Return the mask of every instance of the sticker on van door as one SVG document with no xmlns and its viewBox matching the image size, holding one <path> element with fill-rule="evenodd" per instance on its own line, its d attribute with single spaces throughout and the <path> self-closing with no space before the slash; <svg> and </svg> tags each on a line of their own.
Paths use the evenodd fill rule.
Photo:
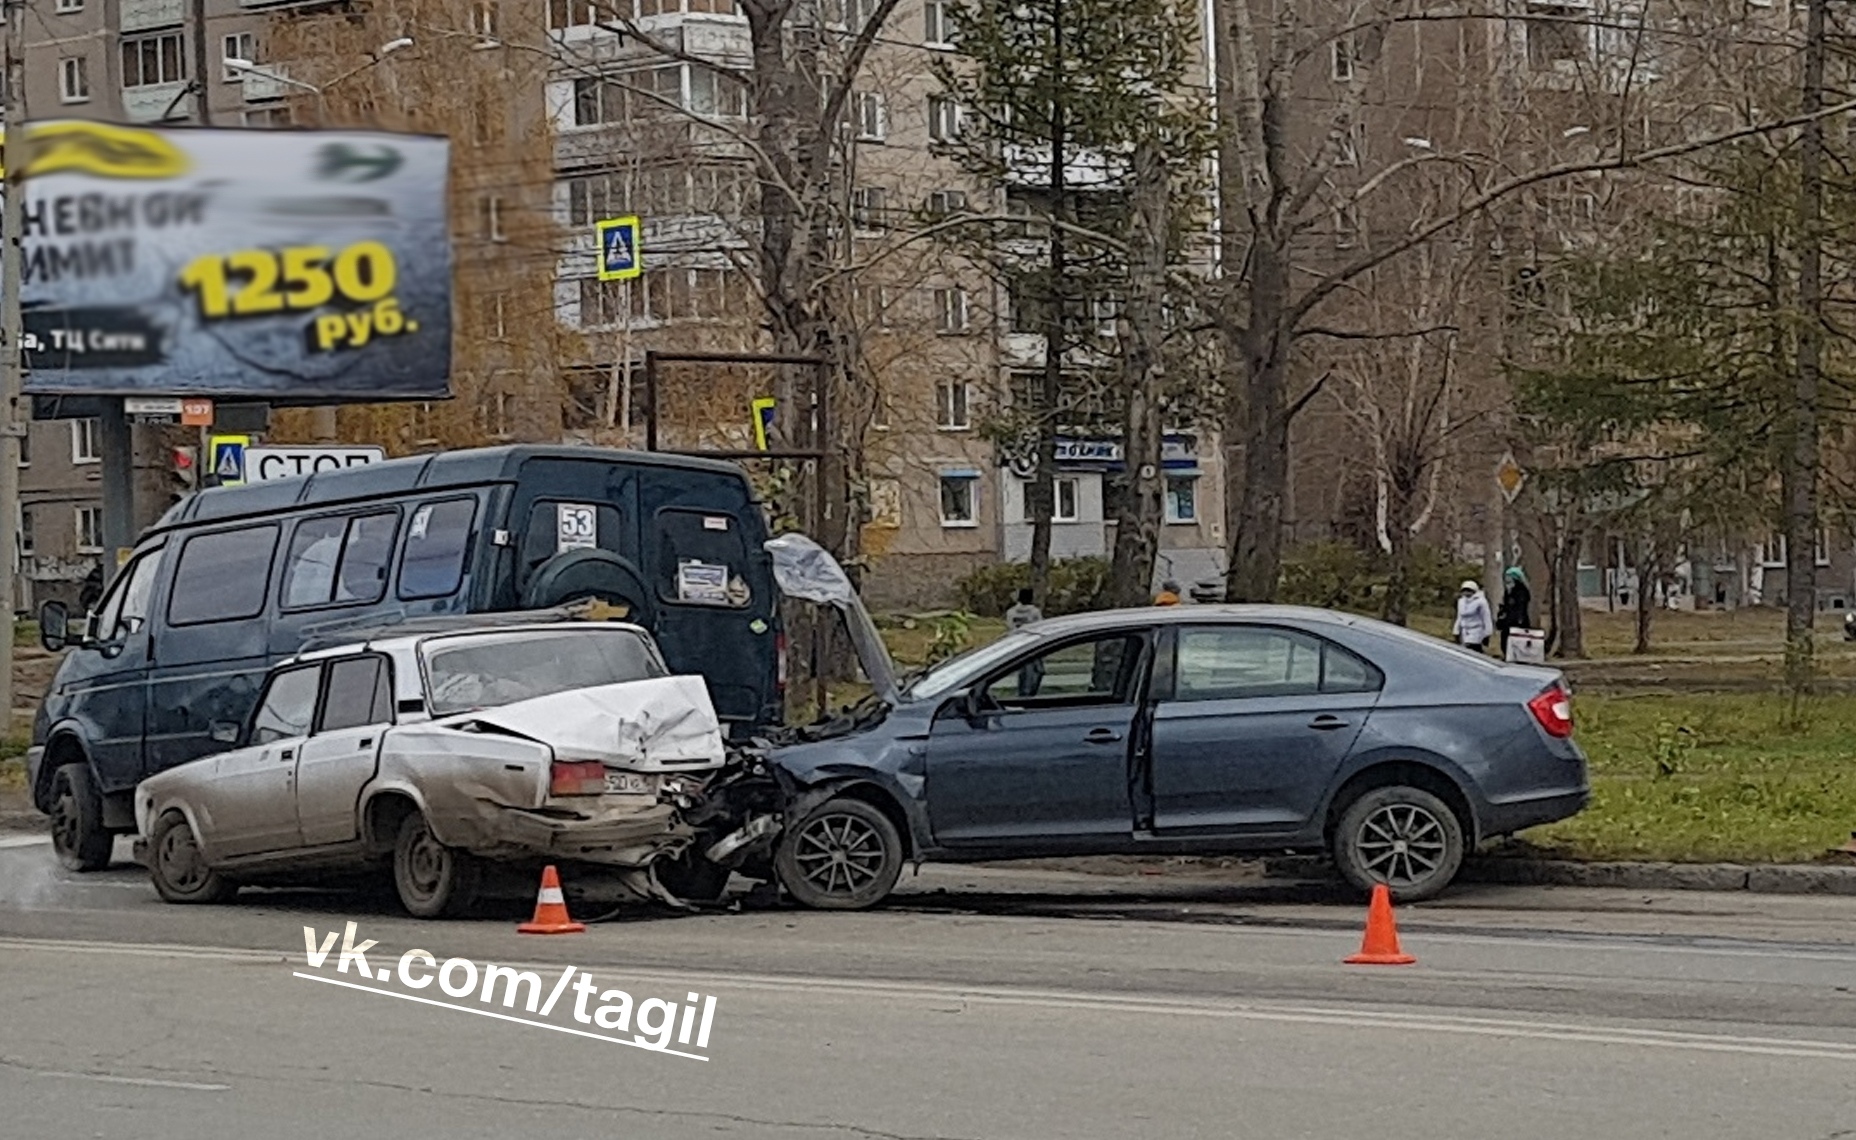
<svg viewBox="0 0 1856 1140">
<path fill-rule="evenodd" d="M 684 561 L 678 567 L 677 587 L 679 601 L 712 604 L 728 604 L 728 569 L 725 565 L 708 564 L 697 561 Z"/>
<path fill-rule="evenodd" d="M 596 506 L 562 503 L 557 505 L 557 554 L 578 549 L 598 547 L 598 514 Z"/>
</svg>

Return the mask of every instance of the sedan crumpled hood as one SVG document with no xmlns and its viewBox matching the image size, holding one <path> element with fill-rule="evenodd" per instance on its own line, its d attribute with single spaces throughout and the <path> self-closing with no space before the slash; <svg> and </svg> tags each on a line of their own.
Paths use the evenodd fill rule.
<svg viewBox="0 0 1856 1140">
<path fill-rule="evenodd" d="M 845 571 L 830 553 L 804 534 L 788 533 L 763 544 L 772 557 L 775 580 L 785 595 L 835 607 L 841 612 L 858 661 L 877 696 L 892 705 L 899 703 L 899 686 L 893 662 L 871 618 Z"/>
<path fill-rule="evenodd" d="M 725 747 L 718 719 L 702 676 L 686 675 L 625 682 L 562 692 L 485 710 L 459 714 L 435 722 L 442 727 L 480 726 L 549 744 L 558 760 L 597 760 L 616 767 L 640 771 L 699 771 L 723 766 Z"/>
</svg>

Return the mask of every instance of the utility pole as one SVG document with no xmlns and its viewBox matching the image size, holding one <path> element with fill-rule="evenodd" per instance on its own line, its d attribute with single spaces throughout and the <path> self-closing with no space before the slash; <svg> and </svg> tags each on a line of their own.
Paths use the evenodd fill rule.
<svg viewBox="0 0 1856 1140">
<path fill-rule="evenodd" d="M 212 125 L 210 102 L 211 84 L 208 77 L 208 66 L 205 0 L 191 0 L 190 18 L 192 38 L 192 53 L 196 62 L 194 83 L 197 94 L 196 117 L 198 124 L 204 126 Z"/>
<path fill-rule="evenodd" d="M 0 112 L 0 170 L 4 170 L 4 190 L 0 204 L 0 614 L 7 622 L 0 634 L 0 708 L 5 711 L 4 730 L 11 732 L 13 701 L 13 619 L 17 606 L 20 510 L 19 463 L 20 437 L 27 428 L 20 415 L 24 367 L 21 295 L 24 174 L 26 162 L 23 26 L 26 7 L 23 0 L 5 0 L 4 100 Z"/>
<path fill-rule="evenodd" d="M 1824 326 L 1822 266 L 1825 137 L 1823 119 L 1828 0 L 1809 0 L 1803 60 L 1801 174 L 1798 214 L 1799 250 L 1797 362 L 1781 472 L 1785 520 L 1787 609 L 1785 671 L 1788 687 L 1796 697 L 1809 687 L 1814 670 L 1813 630 L 1816 602 L 1817 481 L 1820 467 L 1820 387 Z"/>
</svg>

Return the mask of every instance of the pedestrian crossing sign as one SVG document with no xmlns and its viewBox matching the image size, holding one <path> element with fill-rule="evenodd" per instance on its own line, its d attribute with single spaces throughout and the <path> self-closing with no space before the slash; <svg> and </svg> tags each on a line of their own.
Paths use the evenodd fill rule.
<svg viewBox="0 0 1856 1140">
<path fill-rule="evenodd" d="M 599 255 L 598 276 L 600 280 L 618 280 L 638 277 L 642 272 L 641 220 L 637 215 L 603 220 L 596 223 Z"/>
<path fill-rule="evenodd" d="M 222 486 L 236 485 L 245 482 L 246 453 L 251 437 L 240 435 L 217 435 L 210 438 L 211 465 L 207 473 Z"/>
</svg>

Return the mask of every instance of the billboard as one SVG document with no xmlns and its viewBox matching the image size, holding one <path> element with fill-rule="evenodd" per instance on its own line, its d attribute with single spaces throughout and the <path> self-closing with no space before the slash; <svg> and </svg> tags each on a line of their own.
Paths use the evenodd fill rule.
<svg viewBox="0 0 1856 1140">
<path fill-rule="evenodd" d="M 362 131 L 292 131 L 128 126 L 78 121 L 29 123 L 22 297 L 29 394 L 106 396 L 196 395 L 282 402 L 442 398 L 450 393 L 451 256 L 446 209 L 448 142 L 442 138 Z"/>
</svg>

